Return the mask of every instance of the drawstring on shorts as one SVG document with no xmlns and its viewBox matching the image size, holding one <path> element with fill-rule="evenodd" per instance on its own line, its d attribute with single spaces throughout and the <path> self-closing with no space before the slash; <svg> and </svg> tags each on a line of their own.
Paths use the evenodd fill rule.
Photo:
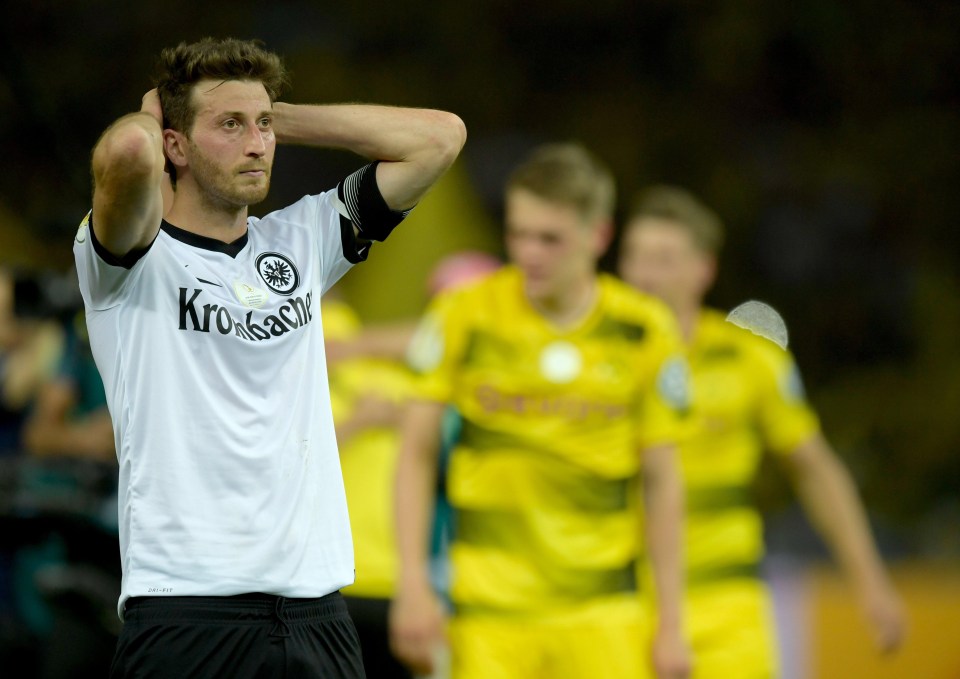
<svg viewBox="0 0 960 679">
<path fill-rule="evenodd" d="M 274 609 L 274 613 L 275 623 L 270 633 L 270 637 L 290 637 L 290 631 L 287 619 L 284 613 L 284 609 L 286 598 L 278 595 Z"/>
</svg>

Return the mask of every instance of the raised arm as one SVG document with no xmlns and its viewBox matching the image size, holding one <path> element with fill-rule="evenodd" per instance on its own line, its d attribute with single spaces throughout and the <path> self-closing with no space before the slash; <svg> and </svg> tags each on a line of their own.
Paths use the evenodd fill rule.
<svg viewBox="0 0 960 679">
<path fill-rule="evenodd" d="M 104 132 L 93 150 L 92 167 L 94 181 L 93 228 L 97 239 L 109 253 L 119 258 L 134 250 L 147 247 L 158 233 L 164 208 L 165 179 L 160 104 L 155 89 L 144 95 L 141 111 L 120 118 Z"/>
<path fill-rule="evenodd" d="M 891 583 L 872 537 L 866 515 L 850 475 L 823 436 L 818 434 L 800 445 L 789 455 L 783 457 L 805 510 L 852 582 L 873 631 L 876 644 L 881 653 L 893 651 L 901 644 L 906 629 L 902 604 Z"/>
<path fill-rule="evenodd" d="M 437 110 L 402 108 L 371 105 L 300 105 L 277 102 L 274 106 L 274 129 L 278 143 L 346 149 L 372 160 L 382 161 L 377 168 L 377 184 L 386 203 L 392 210 L 405 210 L 414 206 L 455 160 L 466 140 L 466 129 L 460 118 L 453 114 Z"/>
<path fill-rule="evenodd" d="M 419 674 L 433 673 L 433 654 L 443 641 L 443 609 L 429 581 L 428 546 L 435 494 L 441 423 L 445 405 L 436 402 L 414 401 L 407 406 L 401 431 L 400 453 L 397 465 L 395 504 L 398 552 L 400 567 L 397 590 L 390 611 L 390 628 L 391 646 L 396 656 Z"/>
<path fill-rule="evenodd" d="M 646 540 L 652 566 L 657 601 L 658 625 L 654 639 L 653 656 L 654 666 L 659 679 L 682 679 L 689 676 L 691 663 L 682 627 L 682 609 L 684 572 L 682 547 L 683 537 L 683 509 L 684 497 L 683 484 L 675 447 L 665 445 L 649 448 L 643 452 L 643 495 L 646 508 Z"/>
</svg>

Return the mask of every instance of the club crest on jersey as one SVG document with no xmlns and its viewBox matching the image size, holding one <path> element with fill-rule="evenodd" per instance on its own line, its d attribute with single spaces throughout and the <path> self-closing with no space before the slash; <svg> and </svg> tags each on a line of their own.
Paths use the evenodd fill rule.
<svg viewBox="0 0 960 679">
<path fill-rule="evenodd" d="M 691 401 L 689 372 L 686 361 L 679 357 L 673 357 L 668 359 L 663 363 L 657 378 L 657 388 L 660 395 L 667 403 L 677 410 L 684 411 L 689 407 Z"/>
<path fill-rule="evenodd" d="M 582 357 L 577 347 L 567 341 L 555 341 L 544 348 L 540 355 L 539 364 L 541 374 L 552 382 L 560 384 L 571 382 L 580 374 L 582 367 Z"/>
<path fill-rule="evenodd" d="M 280 295 L 289 295 L 299 286 L 300 280 L 299 272 L 291 259 L 284 255 L 274 252 L 266 252 L 259 255 L 256 260 L 257 271 L 263 281 L 270 290 Z"/>
</svg>

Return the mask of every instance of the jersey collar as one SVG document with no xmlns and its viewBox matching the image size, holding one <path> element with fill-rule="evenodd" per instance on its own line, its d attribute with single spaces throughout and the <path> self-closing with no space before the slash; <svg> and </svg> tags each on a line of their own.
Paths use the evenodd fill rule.
<svg viewBox="0 0 960 679">
<path fill-rule="evenodd" d="M 161 229 L 171 237 L 193 247 L 222 253 L 235 258 L 246 245 L 248 241 L 248 232 L 228 244 L 219 240 L 194 233 L 175 226 L 164 220 L 161 223 Z"/>
</svg>

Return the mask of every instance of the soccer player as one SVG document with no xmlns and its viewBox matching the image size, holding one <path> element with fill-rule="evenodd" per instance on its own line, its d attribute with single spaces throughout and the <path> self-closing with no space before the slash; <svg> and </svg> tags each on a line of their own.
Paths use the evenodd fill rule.
<svg viewBox="0 0 960 679">
<path fill-rule="evenodd" d="M 645 676 L 649 660 L 641 647 L 641 611 L 633 577 L 639 538 L 640 475 L 648 514 L 648 548 L 654 559 L 661 615 L 652 657 L 661 677 L 685 677 L 689 661 L 680 631 L 680 541 L 682 486 L 674 456 L 687 397 L 685 369 L 678 332 L 667 307 L 595 270 L 611 236 L 614 187 L 609 171 L 580 145 L 558 144 L 540 147 L 513 172 L 507 184 L 505 210 L 508 265 L 479 282 L 435 297 L 413 342 L 412 363 L 421 376 L 403 425 L 397 484 L 399 587 L 391 612 L 392 642 L 397 654 L 420 673 L 432 672 L 444 640 L 445 613 L 429 581 L 428 544 L 442 416 L 449 405 L 462 417 L 462 433 L 450 456 L 446 493 L 456 513 L 454 539 L 450 548 L 453 615 L 448 634 L 453 679 L 583 679 Z"/>
<path fill-rule="evenodd" d="M 445 112 L 364 105 L 291 105 L 276 100 L 286 77 L 279 57 L 252 41 L 206 39 L 162 51 L 158 87 L 145 95 L 140 111 L 120 118 L 105 131 L 93 150 L 94 207 L 77 232 L 74 249 L 94 355 L 105 384 L 120 466 L 119 508 L 123 583 L 118 609 L 125 621 L 111 676 L 192 677 L 360 677 L 364 675 L 355 633 L 338 590 L 354 580 L 351 541 L 327 387 L 319 297 L 368 252 L 371 241 L 384 239 L 458 155 L 466 134 L 460 118 Z M 257 219 L 247 209 L 267 196 L 276 144 L 345 148 L 374 161 L 328 190 Z M 169 207 L 164 209 L 165 165 L 174 189 Z"/>
<path fill-rule="evenodd" d="M 356 571 L 356 581 L 342 592 L 360 640 L 365 669 L 369 676 L 381 679 L 410 679 L 410 671 L 394 657 L 388 642 L 388 607 L 396 588 L 397 556 L 394 523 L 394 492 L 400 421 L 404 406 L 410 395 L 412 375 L 405 361 L 407 344 L 415 329 L 415 321 L 363 327 L 356 313 L 345 303 L 328 295 L 324 300 L 323 322 L 331 400 L 353 537 Z M 499 267 L 500 261 L 484 253 L 462 252 L 442 258 L 430 275 L 428 287 L 431 294 L 477 279 Z M 445 524 L 435 527 L 435 542 L 440 540 Z M 340 347 L 332 361 L 330 347 Z M 444 511 L 438 509 L 438 525 Z"/>
<path fill-rule="evenodd" d="M 385 679 L 410 679 L 409 671 L 392 655 L 388 645 L 387 614 L 390 599 L 394 593 L 397 561 L 393 525 L 393 492 L 398 440 L 398 428 L 403 404 L 409 396 L 411 375 L 402 360 L 357 356 L 327 363 L 333 416 L 337 435 L 355 554 L 356 581 L 342 592 L 361 644 L 365 670 L 369 676 Z M 350 344 L 362 331 L 359 318 L 345 302 L 327 297 L 324 301 L 323 318 L 324 337 L 328 347 L 335 342 Z"/>
<path fill-rule="evenodd" d="M 686 487 L 687 619 L 695 663 L 694 677 L 768 678 L 776 675 L 777 661 L 768 593 L 757 572 L 763 552 L 761 518 L 748 499 L 763 453 L 767 450 L 785 465 L 804 506 L 853 582 L 881 650 L 892 650 L 900 643 L 904 629 L 903 610 L 879 558 L 851 478 L 820 431 L 818 421 L 804 397 L 800 377 L 791 355 L 772 342 L 726 322 L 723 314 L 703 306 L 704 296 L 715 280 L 716 260 L 723 236 L 720 218 L 693 195 L 677 187 L 657 186 L 640 193 L 627 223 L 618 264 L 621 277 L 632 286 L 662 298 L 676 312 L 687 346 L 693 386 L 694 432 L 680 448 Z"/>
</svg>

